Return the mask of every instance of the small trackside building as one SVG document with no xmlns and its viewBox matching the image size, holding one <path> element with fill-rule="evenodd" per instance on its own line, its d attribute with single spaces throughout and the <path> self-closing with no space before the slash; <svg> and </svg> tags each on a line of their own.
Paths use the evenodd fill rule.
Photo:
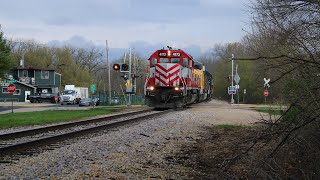
<svg viewBox="0 0 320 180">
<path fill-rule="evenodd" d="M 9 101 L 13 98 L 14 101 L 23 102 L 28 102 L 27 97 L 29 95 L 45 93 L 51 93 L 58 94 L 60 90 L 61 82 L 61 74 L 57 73 L 54 68 L 48 68 L 30 67 L 24 68 L 26 67 L 19 67 L 11 70 L 11 74 L 16 81 L 16 82 L 12 83 L 16 85 L 16 90 L 13 94 L 8 92 L 7 88 L 10 83 L 6 80 L 0 80 L 0 102 L 4 102 Z"/>
<path fill-rule="evenodd" d="M 28 102 L 27 98 L 27 94 L 28 95 L 36 93 L 36 90 L 37 88 L 19 81 L 13 83 L 16 87 L 16 89 L 14 93 L 9 93 L 7 88 L 10 83 L 8 83 L 4 81 L 0 81 L 0 91 L 1 89 L 0 96 L 0 102 L 14 101 L 17 102 Z"/>
</svg>

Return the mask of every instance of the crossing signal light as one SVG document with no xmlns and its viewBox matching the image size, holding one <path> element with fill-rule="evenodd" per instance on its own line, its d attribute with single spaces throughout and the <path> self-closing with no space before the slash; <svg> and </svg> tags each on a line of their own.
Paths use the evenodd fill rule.
<svg viewBox="0 0 320 180">
<path fill-rule="evenodd" d="M 117 71 L 120 69 L 120 65 L 118 64 L 114 64 L 113 67 L 114 70 Z"/>
<path fill-rule="evenodd" d="M 230 82 L 231 82 L 231 76 L 230 75 L 226 77 L 227 81 Z"/>
<path fill-rule="evenodd" d="M 126 64 L 121 64 L 120 71 L 121 72 L 129 72 L 129 66 Z"/>
<path fill-rule="evenodd" d="M 129 74 L 125 73 L 123 77 L 125 79 L 123 80 L 128 80 L 129 78 Z"/>
</svg>

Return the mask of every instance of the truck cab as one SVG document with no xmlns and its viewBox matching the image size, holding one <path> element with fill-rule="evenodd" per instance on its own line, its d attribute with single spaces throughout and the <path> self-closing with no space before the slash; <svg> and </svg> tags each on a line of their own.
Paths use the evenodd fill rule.
<svg viewBox="0 0 320 180">
<path fill-rule="evenodd" d="M 64 90 L 60 99 L 61 99 L 60 102 L 61 100 L 61 105 L 65 104 L 63 103 L 70 104 L 68 103 L 73 104 L 79 103 L 77 101 L 77 91 L 75 90 Z"/>
<path fill-rule="evenodd" d="M 78 104 L 82 98 L 88 98 L 88 88 L 86 87 L 75 87 L 75 85 L 65 85 L 65 90 L 63 92 L 61 98 L 60 96 L 61 105 L 65 104 Z"/>
</svg>

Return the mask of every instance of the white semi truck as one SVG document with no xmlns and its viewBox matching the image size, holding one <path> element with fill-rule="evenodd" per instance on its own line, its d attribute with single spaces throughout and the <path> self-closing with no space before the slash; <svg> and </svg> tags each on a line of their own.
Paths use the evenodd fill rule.
<svg viewBox="0 0 320 180">
<path fill-rule="evenodd" d="M 86 87 L 75 87 L 75 85 L 65 85 L 65 88 L 63 92 L 61 98 L 60 96 L 60 101 L 61 105 L 66 104 L 78 104 L 82 98 L 88 98 L 88 88 Z"/>
</svg>

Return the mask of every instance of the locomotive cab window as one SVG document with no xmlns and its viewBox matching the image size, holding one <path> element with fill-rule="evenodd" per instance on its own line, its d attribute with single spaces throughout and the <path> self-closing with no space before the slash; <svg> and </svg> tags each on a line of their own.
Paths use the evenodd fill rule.
<svg viewBox="0 0 320 180">
<path fill-rule="evenodd" d="M 170 61 L 172 63 L 180 63 L 180 58 L 171 58 Z"/>
<path fill-rule="evenodd" d="M 157 62 L 157 58 L 152 58 L 152 62 L 151 63 L 153 64 L 151 64 L 153 68 Z"/>
<path fill-rule="evenodd" d="M 182 66 L 184 67 L 188 67 L 188 58 L 183 58 Z"/>
<path fill-rule="evenodd" d="M 158 62 L 163 63 L 168 63 L 169 61 L 169 59 L 167 58 L 160 58 L 160 61 Z"/>
<path fill-rule="evenodd" d="M 202 70 L 203 67 L 202 64 L 198 63 L 195 63 L 194 68 L 198 70 Z"/>
</svg>

